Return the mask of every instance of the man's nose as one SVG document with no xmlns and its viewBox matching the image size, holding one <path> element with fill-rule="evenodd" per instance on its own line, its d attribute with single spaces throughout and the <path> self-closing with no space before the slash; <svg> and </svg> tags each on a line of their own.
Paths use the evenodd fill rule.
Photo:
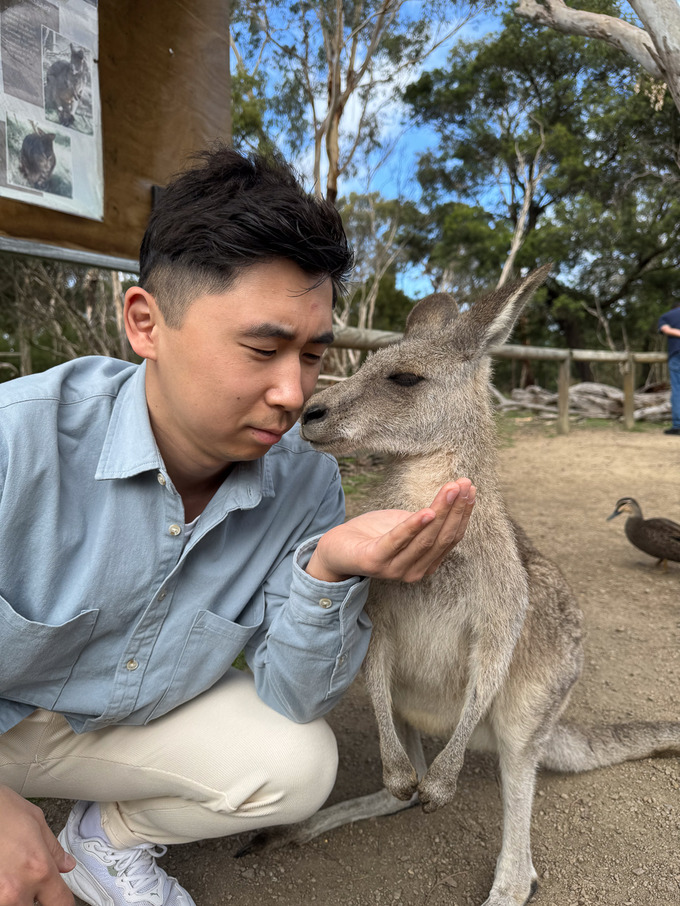
<svg viewBox="0 0 680 906">
<path fill-rule="evenodd" d="M 293 411 L 302 409 L 305 401 L 305 395 L 302 380 L 302 374 L 299 362 L 290 362 L 282 363 L 276 372 L 275 378 L 270 387 L 267 396 L 267 402 L 273 406 L 277 406 Z"/>
</svg>

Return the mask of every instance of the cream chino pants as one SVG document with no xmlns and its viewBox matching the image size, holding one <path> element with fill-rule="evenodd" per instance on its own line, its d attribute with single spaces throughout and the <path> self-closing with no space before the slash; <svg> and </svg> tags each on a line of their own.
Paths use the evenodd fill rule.
<svg viewBox="0 0 680 906">
<path fill-rule="evenodd" d="M 320 809 L 333 787 L 337 766 L 337 750 L 334 735 L 323 719 L 298 725 L 269 708 L 257 696 L 251 674 L 231 669 L 226 679 L 204 694 L 145 726 L 116 726 L 77 735 L 61 715 L 39 709 L 0 737 L 0 782 L 27 798 L 59 798 L 97 801 L 101 804 L 102 824 L 113 845 L 123 849 L 144 842 L 172 844 L 235 834 L 267 826 L 299 822 Z"/>
</svg>

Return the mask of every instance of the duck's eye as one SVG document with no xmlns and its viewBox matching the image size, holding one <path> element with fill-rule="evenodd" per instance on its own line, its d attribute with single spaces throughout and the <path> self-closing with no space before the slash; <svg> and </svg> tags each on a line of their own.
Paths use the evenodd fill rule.
<svg viewBox="0 0 680 906">
<path fill-rule="evenodd" d="M 407 372 L 393 373 L 389 376 L 389 380 L 398 385 L 404 387 L 412 387 L 425 379 L 423 377 L 413 373 Z"/>
</svg>

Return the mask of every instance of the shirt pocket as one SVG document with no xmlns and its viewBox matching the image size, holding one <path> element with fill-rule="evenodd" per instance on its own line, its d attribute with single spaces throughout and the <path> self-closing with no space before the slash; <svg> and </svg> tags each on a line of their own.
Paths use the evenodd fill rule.
<svg viewBox="0 0 680 906">
<path fill-rule="evenodd" d="M 264 593 L 260 592 L 259 597 L 250 603 L 247 609 L 248 625 L 236 623 L 207 610 L 200 610 L 196 615 L 189 633 L 179 656 L 176 667 L 169 685 L 145 722 L 149 722 L 197 696 L 211 687 L 227 672 L 249 639 L 262 623 L 265 609 Z"/>
<path fill-rule="evenodd" d="M 49 710 L 53 708 L 80 654 L 91 638 L 99 613 L 98 609 L 84 611 L 64 623 L 54 625 L 28 620 L 15 611 L 6 599 L 0 596 L 0 636 L 3 646 L 3 652 L 0 661 L 0 696 Z"/>
</svg>

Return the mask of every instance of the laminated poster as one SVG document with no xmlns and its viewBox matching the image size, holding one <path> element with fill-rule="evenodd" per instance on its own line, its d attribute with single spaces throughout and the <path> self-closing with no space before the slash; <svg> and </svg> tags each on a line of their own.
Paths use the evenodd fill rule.
<svg viewBox="0 0 680 906">
<path fill-rule="evenodd" d="M 0 195 L 25 202 L 96 220 L 103 220 L 103 177 L 100 100 L 98 78 L 98 33 L 97 0 L 0 0 Z"/>
</svg>

